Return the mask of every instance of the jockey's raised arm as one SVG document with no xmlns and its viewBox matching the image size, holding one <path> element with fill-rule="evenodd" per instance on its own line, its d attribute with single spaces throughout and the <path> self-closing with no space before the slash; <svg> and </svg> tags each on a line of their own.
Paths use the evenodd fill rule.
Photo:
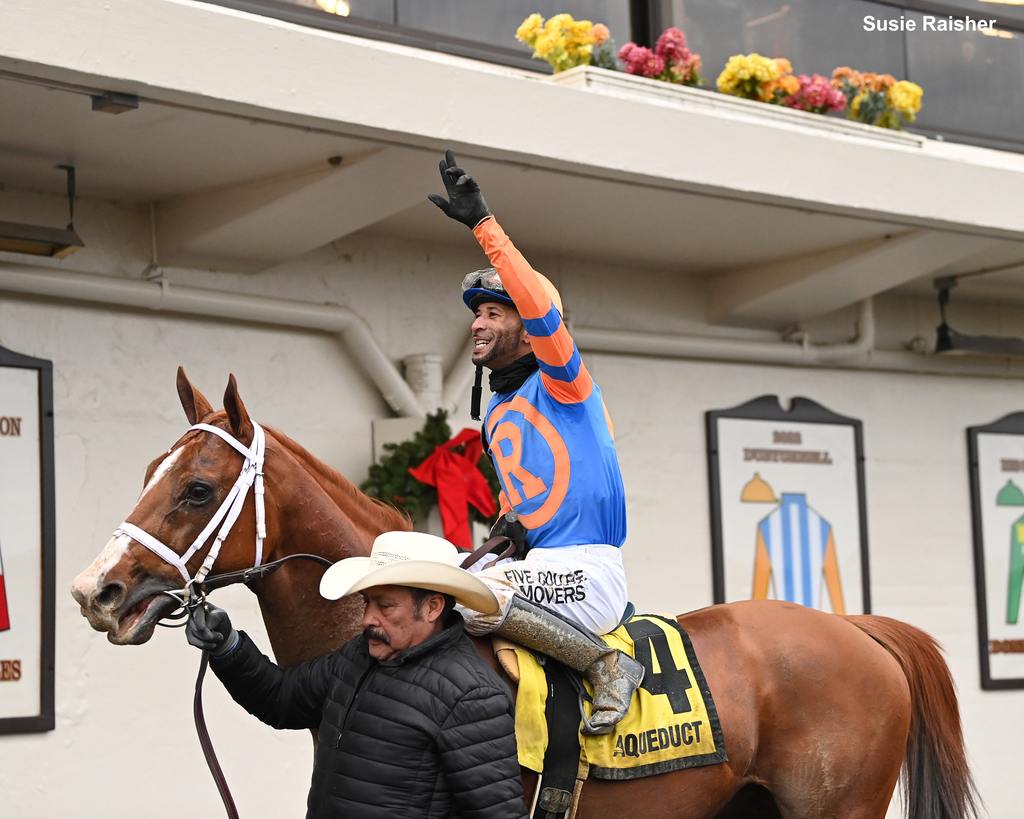
<svg viewBox="0 0 1024 819">
<path fill-rule="evenodd" d="M 524 329 L 529 334 L 532 348 L 540 369 L 542 382 L 547 392 L 557 401 L 564 403 L 584 402 L 593 392 L 593 381 L 561 316 L 562 305 L 555 303 L 550 282 L 535 270 L 512 242 L 492 214 L 472 229 L 475 237 L 493 265 L 520 315 Z"/>
</svg>

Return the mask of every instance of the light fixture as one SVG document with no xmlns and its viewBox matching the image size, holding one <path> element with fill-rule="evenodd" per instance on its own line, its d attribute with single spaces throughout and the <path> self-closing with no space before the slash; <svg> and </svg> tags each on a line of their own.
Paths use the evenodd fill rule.
<svg viewBox="0 0 1024 819">
<path fill-rule="evenodd" d="M 1013 337 L 962 334 L 953 329 L 947 321 L 946 308 L 950 300 L 950 293 L 957 285 L 960 278 L 985 274 L 1020 266 L 1024 260 L 1018 260 L 1014 262 L 963 274 L 937 278 L 932 284 L 938 292 L 941 321 L 937 328 L 935 353 L 949 355 L 976 355 L 1006 357 L 1024 357 L 1024 339 Z"/>
<path fill-rule="evenodd" d="M 67 176 L 67 191 L 69 206 L 69 222 L 66 228 L 61 228 L 0 221 L 0 251 L 40 256 L 62 258 L 83 247 L 84 243 L 74 230 L 73 222 L 75 195 L 75 167 L 67 165 L 56 166 L 65 171 Z"/>
<path fill-rule="evenodd" d="M 347 0 L 316 0 L 316 5 L 325 12 L 341 16 L 349 16 L 351 12 L 351 3 Z"/>
<path fill-rule="evenodd" d="M 138 109 L 139 105 L 138 95 L 107 91 L 100 94 L 91 96 L 92 104 L 92 110 L 112 114 L 119 114 L 126 111 Z"/>
</svg>

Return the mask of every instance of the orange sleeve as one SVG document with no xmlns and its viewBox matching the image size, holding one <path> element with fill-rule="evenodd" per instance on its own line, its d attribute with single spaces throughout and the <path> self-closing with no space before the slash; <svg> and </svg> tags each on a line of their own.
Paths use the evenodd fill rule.
<svg viewBox="0 0 1024 819">
<path fill-rule="evenodd" d="M 846 612 L 839 570 L 837 553 L 833 534 L 830 529 L 829 538 L 823 563 L 823 573 L 831 601 L 833 612 L 837 614 L 845 614 Z"/>
<path fill-rule="evenodd" d="M 593 391 L 593 382 L 568 331 L 536 272 L 492 216 L 484 220 L 474 228 L 474 234 L 490 262 L 500 275 L 502 283 L 515 305 L 531 338 L 531 346 L 540 366 L 542 383 L 550 395 L 561 403 L 576 403 L 586 400 Z"/>
<path fill-rule="evenodd" d="M 771 567 L 770 558 L 759 527 L 756 534 L 755 559 L 751 599 L 768 599 L 771 574 Z"/>
</svg>

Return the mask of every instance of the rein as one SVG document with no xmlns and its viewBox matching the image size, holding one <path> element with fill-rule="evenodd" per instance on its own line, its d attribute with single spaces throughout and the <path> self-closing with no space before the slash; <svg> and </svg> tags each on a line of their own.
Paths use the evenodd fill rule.
<svg viewBox="0 0 1024 819">
<path fill-rule="evenodd" d="M 209 664 L 210 653 L 203 650 L 196 679 L 193 700 L 193 715 L 200 746 L 223 803 L 228 819 L 240 819 L 222 768 L 216 755 L 206 722 L 202 699 L 202 687 Z M 332 565 L 331 561 L 319 555 L 304 553 L 296 553 L 249 569 L 227 572 L 212 576 L 204 581 L 194 584 L 195 592 L 190 600 L 183 604 L 183 614 L 176 617 L 191 618 L 194 611 L 204 604 L 209 591 L 239 582 L 247 585 L 253 581 L 268 576 L 289 560 L 302 559 L 316 561 L 327 567 Z M 167 595 L 178 598 L 173 592 L 167 591 Z M 184 621 L 176 627 L 184 626 Z"/>
</svg>

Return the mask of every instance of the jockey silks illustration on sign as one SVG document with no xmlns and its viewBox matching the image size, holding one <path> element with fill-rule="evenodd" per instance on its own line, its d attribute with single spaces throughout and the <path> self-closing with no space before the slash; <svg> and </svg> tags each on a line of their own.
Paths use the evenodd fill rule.
<svg viewBox="0 0 1024 819">
<path fill-rule="evenodd" d="M 0 412 L 7 434 L 0 436 L 0 687 L 0 719 L 37 713 L 40 706 L 39 676 L 40 610 L 38 597 L 42 579 L 39 552 L 41 533 L 38 408 L 38 375 L 35 371 L 2 367 L 0 371 Z"/>
<path fill-rule="evenodd" d="M 718 564 L 717 600 L 776 599 L 841 614 L 866 612 L 870 605 L 867 572 L 859 422 L 836 414 L 808 399 L 794 399 L 794 409 L 784 411 L 774 396 L 764 396 L 739 407 L 709 413 L 711 452 L 714 471 Z"/>
<path fill-rule="evenodd" d="M 1024 688 L 1024 603 L 1024 437 L 1024 413 L 1015 413 L 986 426 L 969 428 L 968 434 L 974 537 L 980 656 L 983 688 Z"/>
<path fill-rule="evenodd" d="M 7 631 L 10 627 L 10 620 L 6 589 L 3 561 L 2 540 L 0 540 L 0 631 Z M 0 437 L 21 437 L 22 417 L 0 416 Z M 0 671 L 0 681 L 4 681 L 9 676 Z M 20 676 L 20 661 L 11 661 L 19 663 L 19 678 Z M 4 661 L 0 659 L 0 670 Z M 10 676 L 14 677 L 12 672 Z"/>
<path fill-rule="evenodd" d="M 10 621 L 9 610 L 6 591 L 6 582 L 3 567 L 3 563 L 2 542 L 0 542 L 0 632 L 9 630 L 10 626 Z"/>
<path fill-rule="evenodd" d="M 46 363 L 0 351 L 0 731 L 41 730 L 52 726 L 52 716 L 46 715 L 52 695 L 48 695 L 50 661 L 44 658 L 47 653 L 47 619 L 44 614 L 44 590 L 47 585 L 44 575 L 44 484 L 42 380 L 50 378 Z"/>
</svg>

